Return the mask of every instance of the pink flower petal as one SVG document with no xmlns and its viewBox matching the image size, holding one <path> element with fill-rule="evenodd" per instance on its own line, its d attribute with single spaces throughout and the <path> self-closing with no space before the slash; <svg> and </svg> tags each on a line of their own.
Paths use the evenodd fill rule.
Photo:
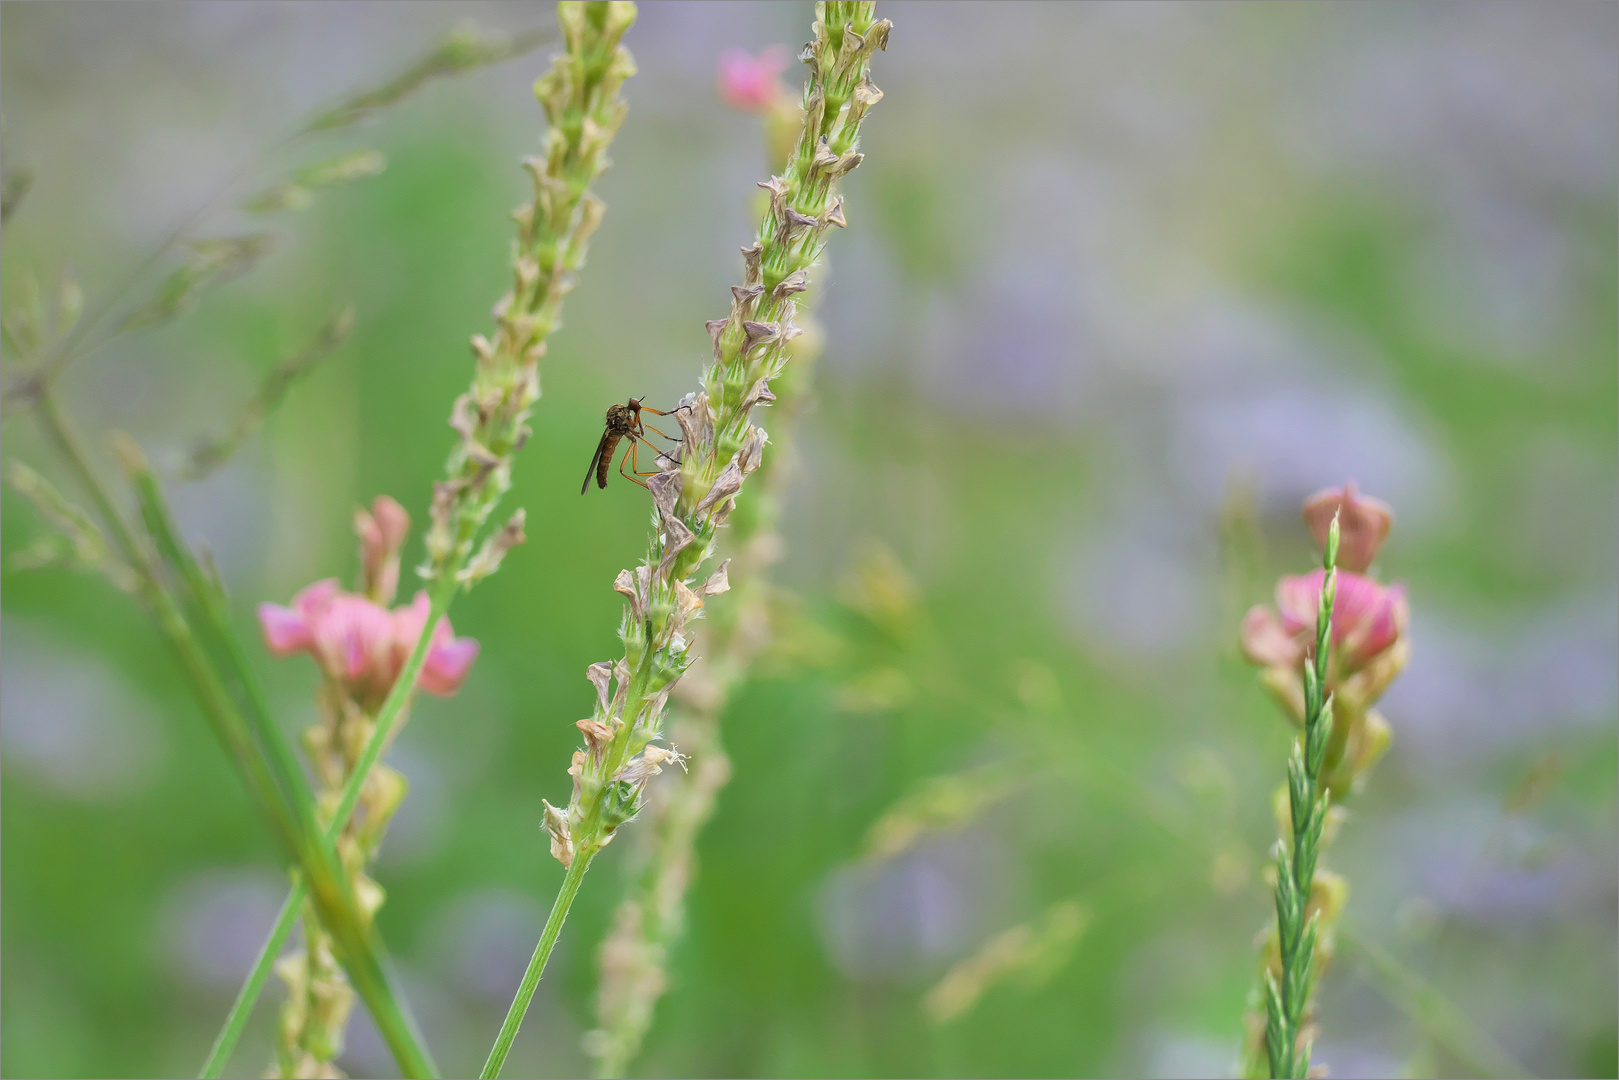
<svg viewBox="0 0 1619 1080">
<path fill-rule="evenodd" d="M 337 579 L 331 578 L 318 581 L 302 590 L 293 598 L 293 608 L 311 625 L 324 611 L 338 595 L 340 591 Z"/>
<path fill-rule="evenodd" d="M 1407 608 L 1403 586 L 1385 587 L 1361 575 L 1341 573 L 1334 611 L 1334 642 L 1340 651 L 1339 662 L 1346 671 L 1358 670 L 1392 645 L 1406 630 Z"/>
<path fill-rule="evenodd" d="M 393 609 L 391 613 L 393 641 L 398 663 L 402 666 L 413 650 L 430 613 L 430 601 L 425 591 L 418 591 L 409 605 Z M 442 631 L 445 620 L 441 620 L 439 629 L 435 633 L 435 641 Z"/>
<path fill-rule="evenodd" d="M 311 648 L 312 640 L 309 629 L 301 615 L 296 611 L 271 603 L 261 603 L 257 609 L 261 630 L 267 647 L 273 655 L 286 656 Z"/>
<path fill-rule="evenodd" d="M 1354 482 L 1350 481 L 1342 487 L 1322 490 L 1309 497 L 1304 503 L 1303 518 L 1320 547 L 1324 549 L 1334 514 L 1339 516 L 1340 538 L 1337 565 L 1342 570 L 1361 574 L 1368 568 L 1392 526 L 1393 510 L 1383 501 L 1357 492 Z"/>
<path fill-rule="evenodd" d="M 731 107 L 742 111 L 763 112 L 784 92 L 777 80 L 790 62 L 789 52 L 778 44 L 765 49 L 756 57 L 740 49 L 728 49 L 721 55 L 718 65 L 718 91 L 723 101 Z"/>
<path fill-rule="evenodd" d="M 329 674 L 348 682 L 373 684 L 386 681 L 392 623 L 385 609 L 363 597 L 347 593 L 336 594 L 310 623 L 318 657 Z"/>
<path fill-rule="evenodd" d="M 1242 623 L 1241 642 L 1245 656 L 1254 664 L 1265 667 L 1297 667 L 1304 655 L 1304 650 L 1295 638 L 1286 632 L 1273 612 L 1262 605 L 1255 605 L 1247 614 Z"/>
<path fill-rule="evenodd" d="M 429 652 L 420 677 L 419 684 L 423 690 L 436 695 L 445 696 L 455 693 L 465 680 L 480 650 L 480 644 L 475 639 L 450 637 L 444 641 L 435 641 Z"/>
<path fill-rule="evenodd" d="M 373 500 L 371 516 L 378 531 L 379 542 L 388 549 L 396 550 L 404 543 L 409 531 L 411 519 L 407 511 L 394 499 L 386 495 L 379 495 Z"/>
<path fill-rule="evenodd" d="M 1318 569 L 1309 574 L 1284 576 L 1278 582 L 1275 595 L 1277 608 L 1281 616 L 1282 627 L 1290 635 L 1314 630 L 1324 572 Z"/>
</svg>

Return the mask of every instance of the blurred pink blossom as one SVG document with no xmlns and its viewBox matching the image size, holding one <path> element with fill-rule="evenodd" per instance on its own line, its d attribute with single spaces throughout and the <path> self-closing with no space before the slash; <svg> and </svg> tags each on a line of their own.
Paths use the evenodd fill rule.
<svg viewBox="0 0 1619 1080">
<path fill-rule="evenodd" d="M 1409 612 L 1403 585 L 1385 586 L 1358 574 L 1339 572 L 1333 609 L 1327 687 L 1347 705 L 1362 711 L 1374 703 L 1404 666 L 1410 653 L 1406 634 Z M 1265 681 L 1296 716 L 1303 716 L 1301 669 L 1312 644 L 1324 570 L 1317 570 L 1307 575 L 1282 577 L 1276 588 L 1276 611 L 1262 605 L 1250 609 L 1241 625 L 1242 650 L 1250 662 L 1266 669 Z"/>
<path fill-rule="evenodd" d="M 1309 497 L 1303 505 L 1303 519 L 1315 538 L 1318 546 L 1324 548 L 1334 514 L 1339 515 L 1340 535 L 1337 564 L 1340 569 L 1356 573 L 1365 573 L 1391 528 L 1393 517 L 1391 508 L 1381 500 L 1358 493 L 1354 482 L 1350 481 L 1341 488 L 1324 489 Z"/>
<path fill-rule="evenodd" d="M 1331 625 L 1332 662 L 1336 670 L 1347 675 L 1359 670 L 1396 641 L 1404 633 L 1409 616 L 1403 585 L 1384 586 L 1359 574 L 1340 571 L 1338 575 Z M 1325 570 L 1318 569 L 1307 575 L 1282 577 L 1277 586 L 1276 597 L 1283 632 L 1302 646 L 1313 637 Z"/>
<path fill-rule="evenodd" d="M 430 606 L 426 592 L 418 592 L 411 604 L 391 610 L 363 596 L 341 591 L 335 579 L 326 579 L 303 589 L 294 599 L 290 608 L 268 603 L 259 605 L 258 613 L 267 648 L 279 657 L 307 651 L 329 677 L 342 686 L 362 707 L 376 708 L 389 692 L 412 651 L 426 621 Z M 442 619 L 436 627 L 418 684 L 426 691 L 441 696 L 453 694 L 465 679 L 480 649 L 475 639 L 455 637 L 448 619 Z"/>
<path fill-rule="evenodd" d="M 773 45 L 764 49 L 756 57 L 741 49 L 728 49 L 720 56 L 718 64 L 718 91 L 721 98 L 731 108 L 747 112 L 766 112 L 788 93 L 777 79 L 791 62 L 791 54 L 783 45 Z"/>
<path fill-rule="evenodd" d="M 1336 514 L 1339 520 L 1340 537 L 1325 683 L 1331 702 L 1331 732 L 1323 779 L 1335 802 L 1352 792 L 1390 744 L 1391 728 L 1373 707 L 1410 658 L 1408 602 L 1403 584 L 1384 586 L 1363 573 L 1390 529 L 1393 513 L 1382 501 L 1359 495 L 1352 482 L 1341 488 L 1319 492 L 1307 499 L 1302 516 L 1323 547 Z M 1248 611 L 1241 625 L 1241 645 L 1247 660 L 1263 669 L 1259 680 L 1297 723 L 1306 721 L 1304 666 L 1313 649 L 1325 569 L 1280 578 L 1275 589 L 1275 609 L 1259 604 Z"/>
<path fill-rule="evenodd" d="M 381 604 L 391 603 L 396 595 L 399 575 L 399 551 L 408 535 L 411 517 L 397 501 L 386 495 L 379 495 L 373 501 L 371 511 L 355 509 L 355 530 L 361 541 L 361 580 L 364 594 Z"/>
</svg>

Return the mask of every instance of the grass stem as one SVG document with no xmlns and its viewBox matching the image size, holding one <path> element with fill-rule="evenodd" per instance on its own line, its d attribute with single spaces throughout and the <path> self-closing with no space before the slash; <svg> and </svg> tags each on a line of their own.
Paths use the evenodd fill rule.
<svg viewBox="0 0 1619 1080">
<path fill-rule="evenodd" d="M 480 1076 L 482 1080 L 490 1080 L 499 1076 L 575 897 L 581 885 L 594 852 L 578 851 L 573 858 L 531 959 Z"/>
<path fill-rule="evenodd" d="M 304 901 L 309 894 L 300 880 L 284 902 L 265 944 L 237 997 L 224 1025 L 221 1029 L 199 1074 L 200 1080 L 214 1080 L 220 1076 L 244 1029 L 254 1004 L 274 967 L 275 962 L 298 919 Z"/>
</svg>

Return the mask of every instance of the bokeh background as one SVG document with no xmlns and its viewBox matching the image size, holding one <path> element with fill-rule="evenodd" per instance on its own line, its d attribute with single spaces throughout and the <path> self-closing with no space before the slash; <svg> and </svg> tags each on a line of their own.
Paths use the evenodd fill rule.
<svg viewBox="0 0 1619 1080">
<path fill-rule="evenodd" d="M 1304 494 L 1352 478 L 1397 509 L 1381 572 L 1411 590 L 1413 661 L 1384 701 L 1396 738 L 1327 859 L 1351 881 L 1345 945 L 1324 984 L 1319 1060 L 1349 1076 L 1479 1075 L 1478 1029 L 1533 1074 L 1615 1076 L 1619 591 L 1616 569 L 1616 196 L 1619 192 L 1619 7 L 1609 4 L 1018 4 L 882 5 L 897 27 L 873 74 L 884 91 L 821 286 L 827 347 L 795 446 L 772 645 L 724 720 L 736 774 L 703 838 L 687 933 L 638 1071 L 671 1075 L 1224 1075 L 1233 1070 L 1269 900 L 1260 875 L 1290 731 L 1234 649 L 1240 613 L 1314 558 L 1297 513 Z M 444 419 L 504 281 L 509 222 L 542 121 L 528 89 L 550 49 L 426 89 L 363 127 L 266 150 L 311 110 L 390 75 L 464 19 L 507 31 L 552 23 L 540 3 L 22 3 L 0 7 L 5 163 L 37 178 L 4 236 L 5 307 L 28 275 L 75 267 L 91 307 L 247 159 L 241 193 L 346 146 L 376 146 L 390 166 L 275 221 L 281 249 L 172 325 L 125 337 L 69 370 L 63 397 L 85 430 L 126 429 L 169 468 L 345 301 L 359 313 L 354 334 L 220 474 L 173 491 L 187 533 L 214 551 L 248 634 L 253 604 L 356 569 L 350 509 L 387 491 L 421 517 L 451 438 Z M 539 829 L 540 798 L 563 799 L 589 663 L 613 654 L 619 606 L 608 582 L 644 548 L 646 496 L 628 484 L 577 496 L 605 405 L 636 393 L 667 403 L 694 385 L 765 175 L 758 120 L 726 111 L 713 90 L 718 53 L 807 38 L 810 5 L 648 3 L 628 40 L 642 67 L 602 191 L 611 208 L 544 367 L 544 392 L 509 502 L 528 508 L 530 540 L 452 616 L 485 650 L 458 698 L 420 702 L 391 756 L 413 787 L 382 853 L 383 926 L 439 1062 L 454 1075 L 481 1063 L 561 876 Z M 192 1075 L 285 891 L 270 842 L 139 609 L 96 577 L 7 563 L 4 577 L 1 1065 L 7 1075 Z M 592 1016 L 593 953 L 623 887 L 624 838 L 589 875 L 507 1073 L 578 1076 Z M 930 988 L 995 935 L 1071 900 L 1089 919 L 943 1024 L 922 1008 Z M 871 828 L 933 778 L 958 776 L 982 802 L 886 861 L 863 858 Z M 261 660 L 289 730 L 312 718 L 310 664 Z M 4 420 L 4 454 L 66 481 L 24 410 Z M 272 984 L 231 1067 L 241 1076 L 264 1068 L 279 988 Z M 355 1017 L 345 1069 L 393 1075 L 368 1019 Z M 903 620 L 871 619 L 860 582 L 877 574 L 909 600 Z M 8 489 L 2 539 L 15 554 L 46 528 Z M 223 210 L 194 235 L 244 229 Z"/>
</svg>

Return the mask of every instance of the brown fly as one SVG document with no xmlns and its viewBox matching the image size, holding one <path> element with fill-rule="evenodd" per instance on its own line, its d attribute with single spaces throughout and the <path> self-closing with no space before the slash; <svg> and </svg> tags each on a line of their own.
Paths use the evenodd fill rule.
<svg viewBox="0 0 1619 1080">
<path fill-rule="evenodd" d="M 656 470 L 644 472 L 638 469 L 637 446 L 644 444 L 657 456 L 664 454 L 644 437 L 647 429 L 674 442 L 672 437 L 643 422 L 640 415 L 643 411 L 660 416 L 673 414 L 643 406 L 640 399 L 630 398 L 626 404 L 614 404 L 606 412 L 604 430 L 581 489 L 583 495 L 588 489 L 593 473 L 599 488 L 606 489 L 610 464 L 621 441 L 628 440 L 628 444 L 619 464 L 620 474 L 644 487 L 648 486 L 640 477 L 656 475 Z M 630 472 L 625 472 L 626 461 L 630 466 Z"/>
</svg>

